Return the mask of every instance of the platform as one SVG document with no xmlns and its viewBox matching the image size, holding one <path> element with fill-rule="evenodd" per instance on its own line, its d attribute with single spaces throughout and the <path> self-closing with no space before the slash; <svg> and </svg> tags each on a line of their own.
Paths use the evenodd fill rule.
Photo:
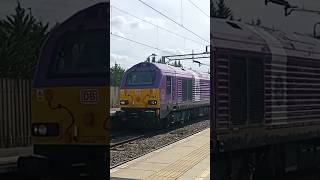
<svg viewBox="0 0 320 180">
<path fill-rule="evenodd" d="M 15 171 L 17 167 L 17 165 L 16 163 L 19 156 L 27 156 L 32 154 L 33 153 L 33 149 L 32 146 L 27 146 L 29 147 L 24 147 L 6 148 L 0 148 L 0 174 L 3 173 L 12 172 L 10 171 Z"/>
<path fill-rule="evenodd" d="M 168 179 L 189 180 L 187 179 L 210 180 L 210 128 L 191 136 L 165 147 L 155 151 L 129 162 L 110 170 L 111 175 L 110 179 L 114 180 L 151 179 L 157 180 L 160 179 Z"/>
</svg>

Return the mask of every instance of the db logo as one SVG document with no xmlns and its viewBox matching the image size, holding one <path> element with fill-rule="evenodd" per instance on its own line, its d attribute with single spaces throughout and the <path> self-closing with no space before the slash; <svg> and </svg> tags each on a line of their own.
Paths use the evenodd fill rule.
<svg viewBox="0 0 320 180">
<path fill-rule="evenodd" d="M 95 89 L 83 89 L 81 90 L 80 91 L 80 102 L 83 104 L 96 104 L 98 101 L 99 95 L 97 90 Z"/>
</svg>

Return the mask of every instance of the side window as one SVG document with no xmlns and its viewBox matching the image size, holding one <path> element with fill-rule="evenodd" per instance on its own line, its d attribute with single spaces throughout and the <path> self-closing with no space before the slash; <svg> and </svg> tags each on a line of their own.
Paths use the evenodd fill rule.
<svg viewBox="0 0 320 180">
<path fill-rule="evenodd" d="M 264 91 L 265 93 L 264 84 L 264 66 L 263 59 L 257 58 L 248 58 L 233 56 L 230 61 L 230 105 L 231 121 L 233 125 L 242 125 L 249 124 L 262 123 L 264 116 L 264 108 L 265 104 L 264 99 Z"/>
<path fill-rule="evenodd" d="M 171 76 L 167 76 L 166 79 L 166 94 L 169 95 L 172 93 L 172 77 Z"/>
<path fill-rule="evenodd" d="M 188 91 L 187 89 L 188 95 L 188 100 L 192 100 L 193 98 L 193 87 L 192 80 L 188 80 Z"/>
<path fill-rule="evenodd" d="M 185 101 L 186 101 L 188 97 L 187 92 L 188 88 L 187 84 L 187 80 L 183 79 L 182 82 L 182 100 Z"/>
<path fill-rule="evenodd" d="M 189 80 L 185 79 L 183 80 L 182 81 L 182 99 L 183 101 L 192 100 L 193 98 L 193 87 L 192 80 Z"/>
</svg>

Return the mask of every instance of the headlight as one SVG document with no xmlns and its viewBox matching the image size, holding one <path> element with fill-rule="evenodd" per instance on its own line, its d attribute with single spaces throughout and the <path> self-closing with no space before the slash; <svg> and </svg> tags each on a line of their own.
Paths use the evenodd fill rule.
<svg viewBox="0 0 320 180">
<path fill-rule="evenodd" d="M 33 137 L 34 136 L 58 136 L 59 134 L 59 127 L 58 123 L 34 123 L 32 126 Z"/>
<path fill-rule="evenodd" d="M 148 103 L 150 105 L 157 105 L 157 100 L 149 100 Z"/>
<path fill-rule="evenodd" d="M 120 100 L 120 105 L 127 105 L 128 104 L 128 100 Z"/>
<path fill-rule="evenodd" d="M 43 135 L 42 136 L 47 134 L 47 129 L 46 125 L 39 125 L 38 127 L 38 131 L 39 135 Z"/>
<path fill-rule="evenodd" d="M 33 126 L 33 133 L 34 135 L 39 134 L 38 126 Z"/>
</svg>

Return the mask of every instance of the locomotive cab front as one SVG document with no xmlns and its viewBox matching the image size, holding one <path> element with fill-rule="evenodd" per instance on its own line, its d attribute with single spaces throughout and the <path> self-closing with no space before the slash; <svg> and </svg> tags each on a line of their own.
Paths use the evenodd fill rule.
<svg viewBox="0 0 320 180">
<path fill-rule="evenodd" d="M 118 117 L 119 115 L 121 123 L 127 123 L 141 127 L 149 126 L 154 126 L 158 127 L 160 124 L 160 95 L 161 73 L 157 67 L 152 63 L 147 62 L 143 62 L 136 65 L 131 68 L 125 72 L 124 76 L 121 82 L 120 91 L 120 103 L 121 111 L 118 112 Z"/>
<path fill-rule="evenodd" d="M 84 176 L 91 179 L 106 179 L 107 160 L 108 128 L 108 118 L 106 108 L 109 108 L 108 73 L 109 61 L 108 57 L 109 51 L 109 40 L 105 33 L 109 31 L 109 27 L 107 22 L 109 18 L 109 3 L 99 3 L 78 12 L 53 30 L 49 35 L 44 43 L 39 56 L 39 61 L 33 84 L 32 95 L 32 125 L 31 123 L 34 156 L 28 157 L 20 157 L 18 161 L 19 171 L 29 176 L 35 176 L 46 177 L 52 179 L 78 179 Z"/>
</svg>

